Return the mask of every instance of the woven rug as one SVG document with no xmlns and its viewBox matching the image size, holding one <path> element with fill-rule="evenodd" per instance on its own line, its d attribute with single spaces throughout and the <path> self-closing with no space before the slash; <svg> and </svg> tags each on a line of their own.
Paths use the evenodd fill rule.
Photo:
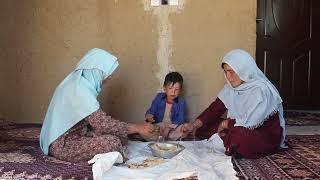
<svg viewBox="0 0 320 180">
<path fill-rule="evenodd" d="M 63 161 L 50 157 L 44 155 L 40 149 L 38 140 L 40 132 L 40 125 L 30 124 L 19 125 L 10 123 L 4 124 L 0 122 L 0 180 L 23 179 L 58 179 L 92 179 L 92 174 L 91 167 L 86 164 L 75 164 Z"/>
<path fill-rule="evenodd" d="M 240 179 L 259 179 L 263 180 L 268 179 L 298 179 L 311 180 L 320 179 L 320 135 L 291 135 L 287 137 L 287 141 L 290 146 L 289 150 L 285 151 L 258 159 L 253 160 L 247 159 L 233 159 L 234 166 Z"/>
<path fill-rule="evenodd" d="M 5 123 L 0 121 L 0 179 L 87 179 L 92 179 L 92 174 L 91 167 L 86 164 L 74 164 L 43 155 L 39 147 L 39 141 L 40 125 L 36 124 L 24 124 L 22 125 L 9 123 Z M 233 159 L 234 166 L 240 179 L 320 179 L 320 135 L 306 136 L 291 135 L 287 137 L 288 143 L 292 149 L 262 158 L 254 160 L 244 159 Z"/>
<path fill-rule="evenodd" d="M 320 124 L 320 113 L 299 112 L 294 111 L 285 112 L 286 125 L 297 126 L 319 126 Z"/>
</svg>

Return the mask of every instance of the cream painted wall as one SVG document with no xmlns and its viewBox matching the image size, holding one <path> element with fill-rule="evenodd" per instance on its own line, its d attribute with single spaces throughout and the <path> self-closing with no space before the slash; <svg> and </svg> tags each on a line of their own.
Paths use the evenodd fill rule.
<svg viewBox="0 0 320 180">
<path fill-rule="evenodd" d="M 6 101 L 1 101 L 1 111 L 7 119 L 13 120 L 19 122 L 41 122 L 43 118 L 55 87 L 73 68 L 83 54 L 89 49 L 93 47 L 100 47 L 109 49 L 110 41 L 107 22 L 108 22 L 108 11 L 104 10 L 106 6 L 105 1 L 81 0 L 73 1 L 51 0 L 42 1 L 42 0 L 5 0 L 0 2 L 1 16 L 0 44 L 1 52 L 0 56 L 1 62 L 1 68 L 5 69 L 2 77 L 6 85 L 1 87 L 0 91 L 1 95 Z"/>
<path fill-rule="evenodd" d="M 184 94 L 188 104 L 188 119 L 192 119 L 200 113 L 214 98 L 224 83 L 223 75 L 220 69 L 220 60 L 227 51 L 233 48 L 244 48 L 253 54 L 255 50 L 255 23 L 256 1 L 252 0 L 239 1 L 235 0 L 180 0 L 181 5 L 177 7 L 164 7 L 150 8 L 148 0 L 76 0 L 72 1 L 52 0 L 2 0 L 0 8 L 0 41 L 1 77 L 0 97 L 5 100 L 0 103 L 0 115 L 18 122 L 42 122 L 47 107 L 55 87 L 71 70 L 85 52 L 89 49 L 95 47 L 103 48 L 118 56 L 120 65 L 111 80 L 103 88 L 100 98 L 102 107 L 118 119 L 132 122 L 142 121 L 146 109 L 150 104 L 153 97 L 160 89 L 163 77 L 168 70 L 175 70 L 181 72 L 185 79 Z"/>
</svg>

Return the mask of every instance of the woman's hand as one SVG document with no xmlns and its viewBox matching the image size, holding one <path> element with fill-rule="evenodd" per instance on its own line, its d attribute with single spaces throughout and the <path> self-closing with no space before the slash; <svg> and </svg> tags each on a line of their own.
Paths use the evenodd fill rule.
<svg viewBox="0 0 320 180">
<path fill-rule="evenodd" d="M 193 123 L 186 123 L 184 124 L 183 124 L 181 129 L 182 133 L 181 137 L 184 138 L 188 136 L 192 131 L 193 133 L 193 128 L 194 128 L 192 124 Z"/>
<path fill-rule="evenodd" d="M 191 123 L 187 123 L 183 124 L 182 129 L 181 127 L 182 133 L 182 137 L 184 138 L 188 136 L 189 134 L 197 132 L 195 131 L 202 126 L 202 122 L 198 119 L 196 120 L 195 121 Z"/>
<path fill-rule="evenodd" d="M 154 130 L 154 125 L 153 125 L 150 123 L 145 123 L 138 125 L 138 130 L 137 134 L 138 133 L 142 136 L 151 136 L 151 135 Z"/>
<path fill-rule="evenodd" d="M 220 137 L 222 137 L 226 135 L 225 132 L 222 132 L 226 129 L 228 129 L 229 124 L 229 120 L 227 119 L 225 120 L 224 120 L 219 124 L 217 132 L 218 133 Z"/>
<path fill-rule="evenodd" d="M 138 133 L 143 136 L 150 136 L 153 131 L 154 131 L 154 126 L 150 123 L 142 123 L 140 124 L 130 124 L 128 130 L 128 134 Z"/>
</svg>

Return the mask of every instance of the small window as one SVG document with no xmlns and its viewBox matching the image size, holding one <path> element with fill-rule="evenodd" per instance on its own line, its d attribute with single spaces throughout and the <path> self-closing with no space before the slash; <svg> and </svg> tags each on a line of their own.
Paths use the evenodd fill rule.
<svg viewBox="0 0 320 180">
<path fill-rule="evenodd" d="M 161 5 L 168 5 L 168 0 L 161 0 Z"/>
<path fill-rule="evenodd" d="M 150 0 L 151 2 L 151 6 L 158 6 L 162 5 L 160 6 L 167 5 L 178 5 L 178 1 L 180 0 Z"/>
</svg>

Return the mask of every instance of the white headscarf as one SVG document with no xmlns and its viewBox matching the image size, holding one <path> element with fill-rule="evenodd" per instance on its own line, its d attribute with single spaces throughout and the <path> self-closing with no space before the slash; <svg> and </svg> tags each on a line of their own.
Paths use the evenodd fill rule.
<svg viewBox="0 0 320 180">
<path fill-rule="evenodd" d="M 101 89 L 102 80 L 111 75 L 118 65 L 117 58 L 104 50 L 95 48 L 89 51 L 80 61 L 73 72 L 71 73 L 59 84 L 54 93 L 46 114 L 41 131 L 40 138 L 40 146 L 44 154 L 48 155 L 50 144 L 80 121 L 92 113 L 98 110 L 100 106 L 97 97 Z"/>
<path fill-rule="evenodd" d="M 226 77 L 227 83 L 218 95 L 219 98 L 224 104 L 228 110 L 227 117 L 236 120 L 235 126 L 240 126 L 250 128 L 255 128 L 261 126 L 265 120 L 267 120 L 269 116 L 278 111 L 281 126 L 283 131 L 281 144 L 280 147 L 286 147 L 284 143 L 285 137 L 285 121 L 283 117 L 283 111 L 282 100 L 277 89 L 275 87 L 266 77 L 258 67 L 250 54 L 243 50 L 239 49 L 235 49 L 227 53 L 224 57 L 222 63 L 226 63 L 231 67 L 244 83 L 243 83 L 237 87 L 233 88 Z"/>
</svg>

